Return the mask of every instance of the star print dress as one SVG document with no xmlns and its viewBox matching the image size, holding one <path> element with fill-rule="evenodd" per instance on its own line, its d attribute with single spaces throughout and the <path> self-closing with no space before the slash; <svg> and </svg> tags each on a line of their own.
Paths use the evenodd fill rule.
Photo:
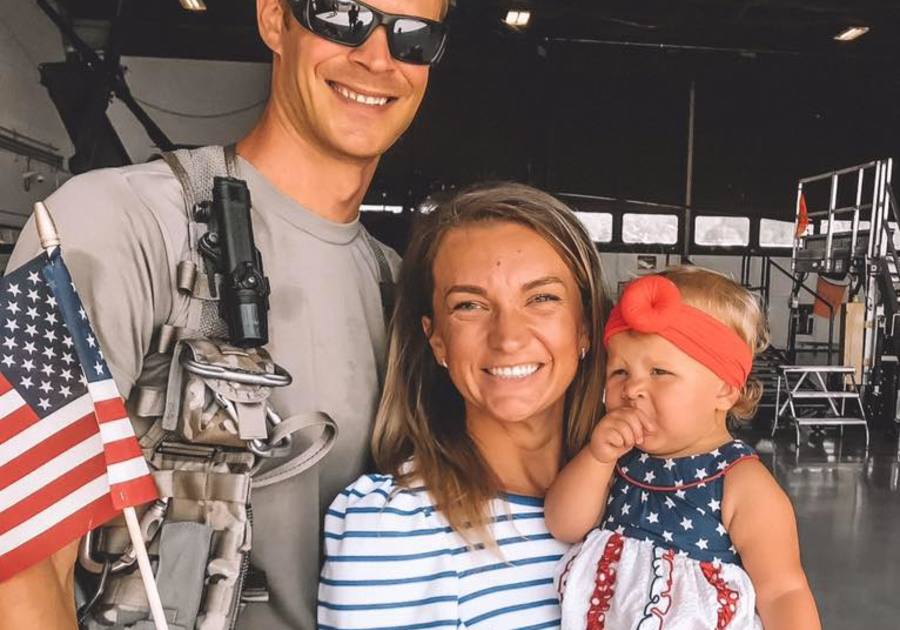
<svg viewBox="0 0 900 630">
<path fill-rule="evenodd" d="M 754 588 L 720 519 L 725 474 L 731 467 L 758 455 L 745 444 L 737 439 L 709 453 L 674 459 L 655 458 L 636 449 L 620 458 L 602 526 L 590 532 L 583 543 L 572 548 L 560 562 L 556 583 L 561 598 L 563 630 L 701 630 L 706 629 L 755 630 L 763 628 L 756 613 Z"/>
</svg>

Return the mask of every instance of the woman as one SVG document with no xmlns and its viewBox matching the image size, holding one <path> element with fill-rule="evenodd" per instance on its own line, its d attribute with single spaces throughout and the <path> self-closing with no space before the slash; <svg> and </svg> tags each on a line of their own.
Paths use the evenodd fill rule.
<svg viewBox="0 0 900 630">
<path fill-rule="evenodd" d="M 373 435 L 373 454 L 381 475 L 365 475 L 338 496 L 325 517 L 325 559 L 319 591 L 319 628 L 558 628 L 560 607 L 552 583 L 553 569 L 567 546 L 552 539 L 543 521 L 543 496 L 562 464 L 585 444 L 602 409 L 603 358 L 599 336 L 606 307 L 597 252 L 581 224 L 567 207 L 550 196 L 524 185 L 501 184 L 467 190 L 423 218 L 415 233 L 401 271 L 398 300 L 391 335 L 385 388 Z"/>
</svg>

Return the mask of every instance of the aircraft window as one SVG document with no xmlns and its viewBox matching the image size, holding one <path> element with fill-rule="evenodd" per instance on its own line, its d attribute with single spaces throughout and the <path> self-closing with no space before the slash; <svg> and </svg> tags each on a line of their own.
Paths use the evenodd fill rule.
<svg viewBox="0 0 900 630">
<path fill-rule="evenodd" d="M 678 240 L 678 216 L 665 214 L 641 214 L 627 213 L 623 215 L 622 238 L 624 243 L 659 244 L 675 244 Z"/>
<path fill-rule="evenodd" d="M 404 206 L 396 205 L 366 204 L 360 206 L 360 212 L 383 212 L 397 214 L 401 214 Z"/>
<path fill-rule="evenodd" d="M 697 245 L 714 246 L 749 246 L 750 220 L 745 217 L 711 216 L 698 216 L 695 220 L 695 233 L 694 240 Z"/>
<path fill-rule="evenodd" d="M 580 212 L 575 213 L 587 230 L 592 240 L 597 243 L 609 243 L 612 239 L 612 215 L 608 213 Z"/>
<path fill-rule="evenodd" d="M 795 224 L 790 221 L 783 221 L 763 218 L 760 222 L 759 246 L 764 247 L 792 247 L 794 242 Z"/>
<path fill-rule="evenodd" d="M 833 233 L 852 232 L 852 221 L 848 220 L 834 220 L 834 226 Z M 827 233 L 828 225 L 827 219 L 819 222 L 819 233 L 823 234 Z M 868 229 L 870 226 L 870 221 L 859 221 L 859 229 Z"/>
</svg>

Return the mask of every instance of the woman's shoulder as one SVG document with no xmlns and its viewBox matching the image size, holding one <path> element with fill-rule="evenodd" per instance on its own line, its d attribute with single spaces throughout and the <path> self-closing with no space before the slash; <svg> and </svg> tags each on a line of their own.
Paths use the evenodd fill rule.
<svg viewBox="0 0 900 630">
<path fill-rule="evenodd" d="M 384 533 L 430 529 L 437 533 L 450 530 L 439 525 L 435 507 L 427 490 L 419 484 L 404 485 L 399 483 L 393 475 L 368 474 L 361 476 L 341 492 L 332 503 L 326 514 L 325 530 L 327 538 L 329 532 L 351 529 L 371 530 Z"/>
<path fill-rule="evenodd" d="M 456 628 L 458 592 L 458 576 L 452 561 L 453 547 L 449 527 L 438 517 L 427 492 L 422 488 L 402 486 L 390 475 L 363 475 L 338 495 L 326 514 L 324 540 L 325 558 L 320 578 L 318 615 L 320 628 L 413 627 L 437 627 L 450 624 Z"/>
</svg>

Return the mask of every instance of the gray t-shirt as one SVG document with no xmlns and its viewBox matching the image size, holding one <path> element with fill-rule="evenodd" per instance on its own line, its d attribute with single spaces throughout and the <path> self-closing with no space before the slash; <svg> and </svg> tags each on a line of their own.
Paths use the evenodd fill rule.
<svg viewBox="0 0 900 630">
<path fill-rule="evenodd" d="M 385 331 L 378 280 L 378 267 L 360 223 L 336 224 L 314 215 L 274 188 L 248 161 L 238 159 L 238 175 L 247 181 L 253 204 L 253 230 L 271 286 L 268 351 L 294 376 L 292 385 L 274 391 L 273 403 L 283 417 L 315 409 L 328 413 L 338 425 L 338 438 L 330 454 L 315 468 L 286 481 L 254 491 L 253 565 L 267 572 L 271 603 L 248 605 L 240 617 L 239 629 L 314 629 L 317 578 L 320 565 L 320 529 L 324 507 L 365 469 L 370 431 L 379 392 L 378 372 L 384 361 Z M 179 183 L 164 161 L 97 171 L 74 177 L 45 201 L 58 227 L 64 256 L 121 391 L 127 397 L 144 371 L 146 357 L 153 351 L 150 340 L 176 309 L 186 308 L 187 298 L 177 293 L 175 269 L 187 250 L 187 231 L 183 198 Z M 32 220 L 27 222 L 7 268 L 13 270 L 41 251 Z M 389 250 L 391 265 L 396 274 L 399 258 Z"/>
</svg>

